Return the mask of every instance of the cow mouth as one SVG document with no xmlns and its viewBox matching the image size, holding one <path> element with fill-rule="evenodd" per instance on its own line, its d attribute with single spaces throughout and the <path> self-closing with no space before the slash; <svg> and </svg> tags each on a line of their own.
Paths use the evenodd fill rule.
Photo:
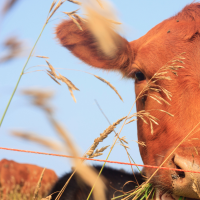
<svg viewBox="0 0 200 200">
<path fill-rule="evenodd" d="M 172 194 L 170 194 L 166 192 L 164 192 L 158 189 L 156 189 L 155 198 L 155 200 L 178 200 L 181 198 L 178 196 L 176 196 Z M 188 200 L 188 198 L 186 199 L 187 198 L 182 198 L 182 200 Z"/>
</svg>

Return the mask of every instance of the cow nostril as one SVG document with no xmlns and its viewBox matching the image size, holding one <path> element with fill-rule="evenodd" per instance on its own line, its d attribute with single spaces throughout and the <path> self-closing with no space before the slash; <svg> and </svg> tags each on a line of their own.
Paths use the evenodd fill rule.
<svg viewBox="0 0 200 200">
<path fill-rule="evenodd" d="M 176 171 L 176 175 L 177 174 L 179 178 L 185 178 L 185 173 L 182 171 Z M 177 169 L 181 169 L 181 167 L 179 167 L 176 163 L 175 165 Z"/>
<path fill-rule="evenodd" d="M 172 176 L 173 179 L 181 178 L 185 178 L 185 173 L 183 171 L 175 171 L 175 175 Z M 182 169 L 177 162 L 177 157 L 175 160 L 175 156 L 173 159 L 172 157 L 172 162 L 173 162 L 176 169 L 180 169 L 183 170 Z"/>
</svg>

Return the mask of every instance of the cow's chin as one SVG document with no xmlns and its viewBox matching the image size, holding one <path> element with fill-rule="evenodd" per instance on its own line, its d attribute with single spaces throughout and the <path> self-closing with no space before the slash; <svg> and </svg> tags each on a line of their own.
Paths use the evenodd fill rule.
<svg viewBox="0 0 200 200">
<path fill-rule="evenodd" d="M 179 196 L 176 196 L 172 194 L 165 193 L 162 191 L 158 189 L 156 189 L 155 198 L 154 200 L 178 200 L 179 198 Z"/>
<path fill-rule="evenodd" d="M 156 189 L 155 196 L 154 200 L 179 200 L 180 199 L 180 196 L 177 196 L 173 194 L 170 194 L 166 192 L 165 193 L 162 191 L 158 189 Z M 192 198 L 187 198 L 189 197 L 185 198 L 181 198 L 183 200 L 195 200 Z"/>
</svg>

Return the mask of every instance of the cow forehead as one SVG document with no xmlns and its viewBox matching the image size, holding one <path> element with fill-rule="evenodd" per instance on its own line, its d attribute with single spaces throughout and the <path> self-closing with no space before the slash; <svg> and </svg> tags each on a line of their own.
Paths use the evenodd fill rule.
<svg viewBox="0 0 200 200">
<path fill-rule="evenodd" d="M 146 34 L 140 38 L 129 43 L 133 50 L 135 56 L 134 61 L 139 67 L 144 69 L 145 71 L 150 77 L 160 69 L 164 65 L 171 60 L 180 54 L 184 52 L 186 53 L 184 55 L 186 63 L 185 70 L 183 70 L 185 74 L 184 75 L 194 76 L 194 79 L 199 80 L 200 68 L 200 51 L 198 47 L 200 44 L 199 39 L 189 39 L 185 36 L 188 34 L 187 26 L 188 28 L 188 22 L 184 21 L 181 22 L 176 20 L 175 18 L 171 18 L 164 21 L 159 24 L 153 28 Z M 197 24 L 199 22 L 194 22 Z"/>
<path fill-rule="evenodd" d="M 178 27 L 175 26 L 171 21 L 167 20 L 166 20 L 153 28 L 143 36 L 139 39 L 135 40 L 130 43 L 135 55 L 135 59 L 137 56 L 144 57 L 151 60 L 157 58 L 158 58 L 164 61 L 162 62 L 167 62 L 173 56 L 175 56 L 179 54 L 184 50 L 185 50 L 184 46 L 187 47 L 186 45 L 182 45 L 181 43 L 185 42 L 180 39 L 178 35 L 173 33 L 173 32 L 177 31 Z"/>
</svg>

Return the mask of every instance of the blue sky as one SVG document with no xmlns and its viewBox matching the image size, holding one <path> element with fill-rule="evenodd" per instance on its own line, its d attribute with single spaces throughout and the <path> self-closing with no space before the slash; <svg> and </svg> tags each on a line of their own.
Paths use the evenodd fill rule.
<svg viewBox="0 0 200 200">
<path fill-rule="evenodd" d="M 35 50 L 35 55 L 41 55 L 50 57 L 49 62 L 56 68 L 76 69 L 90 72 L 99 76 L 105 79 L 114 85 L 124 100 L 122 103 L 115 93 L 105 84 L 96 79 L 90 75 L 81 72 L 65 70 L 60 69 L 59 72 L 72 81 L 80 90 L 74 93 L 78 103 L 73 102 L 66 85 L 59 86 L 53 81 L 43 72 L 30 73 L 23 76 L 13 100 L 2 125 L 0 129 L 0 146 L 3 147 L 57 153 L 39 145 L 23 140 L 14 137 L 10 135 L 10 130 L 26 130 L 58 140 L 60 140 L 46 118 L 44 113 L 40 110 L 31 105 L 29 100 L 22 95 L 20 90 L 30 88 L 38 88 L 51 89 L 55 91 L 56 95 L 52 102 L 56 109 L 56 117 L 68 130 L 79 147 L 82 153 L 86 151 L 96 137 L 108 127 L 108 123 L 97 107 L 94 100 L 96 99 L 109 119 L 112 123 L 122 117 L 127 115 L 134 101 L 135 96 L 134 91 L 134 81 L 122 79 L 120 74 L 93 69 L 86 65 L 70 54 L 67 50 L 60 46 L 55 39 L 54 28 L 64 16 L 60 11 L 71 12 L 79 7 L 67 1 L 58 11 L 51 22 L 47 26 Z M 179 1 L 169 0 L 157 0 L 129 1 L 113 0 L 112 2 L 118 12 L 118 17 L 125 27 L 124 36 L 130 41 L 134 40 L 140 37 L 157 24 L 163 20 L 174 15 L 178 12 L 186 5 L 192 2 L 191 0 L 183 0 Z M 4 20 L 0 23 L 0 40 L 1 44 L 8 36 L 16 35 L 25 40 L 28 44 L 27 55 L 34 44 L 41 30 L 44 23 L 52 1 L 30 0 L 29 1 L 21 0 L 8 14 Z M 26 56 L 0 65 L 0 119 L 2 115 L 26 60 Z M 68 159 L 63 158 L 46 156 L 0 150 L 0 159 L 6 158 L 14 160 L 18 162 L 35 164 L 55 170 L 59 176 L 70 170 L 70 163 Z M 136 122 L 125 126 L 120 136 L 126 136 L 130 149 L 129 151 L 136 163 L 142 164 L 137 144 L 132 140 L 137 140 Z M 112 153 L 109 159 L 124 162 L 128 162 L 127 156 L 123 147 L 117 144 Z M 32 57 L 27 68 L 46 64 L 43 59 Z M 111 144 L 115 135 L 111 134 L 101 145 L 101 147 Z M 130 166 L 124 166 L 111 164 L 109 166 L 130 170 Z M 105 159 L 108 153 L 107 149 L 102 157 L 98 158 Z M 2 6 L 4 1 L 0 1 L 0 9 Z M 0 46 L 0 52 L 4 51 Z M 119 130 L 120 126 L 115 130 Z"/>
</svg>

